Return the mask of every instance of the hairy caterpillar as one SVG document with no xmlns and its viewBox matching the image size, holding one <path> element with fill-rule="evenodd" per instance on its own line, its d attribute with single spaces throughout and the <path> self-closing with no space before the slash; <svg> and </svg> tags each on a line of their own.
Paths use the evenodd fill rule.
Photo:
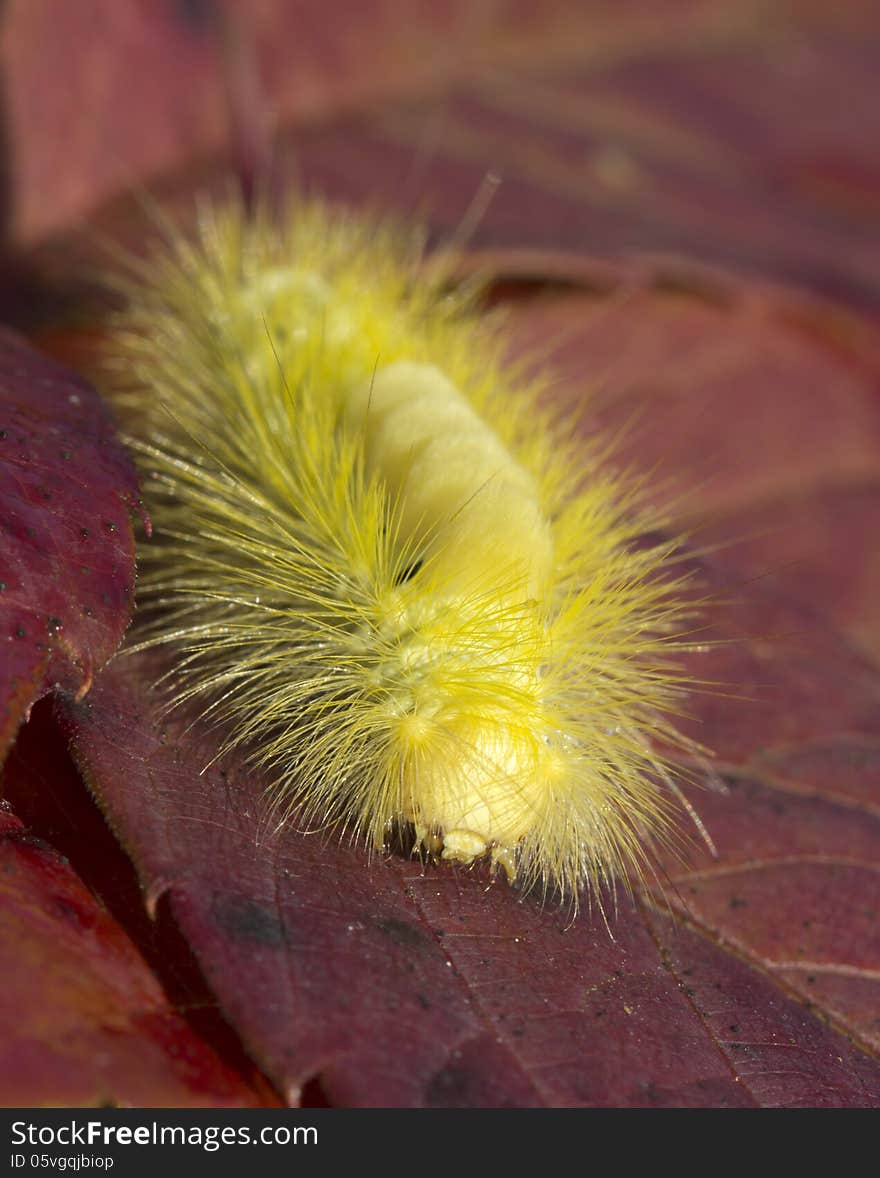
<svg viewBox="0 0 880 1178">
<path fill-rule="evenodd" d="M 233 207 L 204 209 L 194 238 L 175 238 L 126 283 L 128 307 L 114 335 L 112 387 L 143 472 L 155 538 L 143 548 L 139 589 L 139 640 L 175 649 L 175 702 L 200 701 L 204 714 L 226 724 L 225 748 L 241 745 L 271 775 L 274 805 L 315 826 L 338 824 L 379 848 L 395 827 L 414 827 L 416 847 L 465 864 L 485 856 L 523 887 L 554 887 L 567 896 L 643 865 L 651 841 L 671 827 L 670 772 L 654 743 L 682 744 L 669 717 L 687 685 L 671 658 L 683 626 L 679 581 L 662 570 L 675 544 L 641 540 L 649 526 L 636 491 L 604 467 L 600 443 L 590 445 L 539 405 L 539 389 L 502 360 L 502 342 L 469 295 L 423 264 L 418 240 L 375 220 L 302 201 L 279 219 Z"/>
</svg>

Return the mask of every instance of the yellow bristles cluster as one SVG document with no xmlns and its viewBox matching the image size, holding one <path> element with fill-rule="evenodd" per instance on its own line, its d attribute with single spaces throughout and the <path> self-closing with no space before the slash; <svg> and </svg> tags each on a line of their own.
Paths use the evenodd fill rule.
<svg viewBox="0 0 880 1178">
<path fill-rule="evenodd" d="M 141 549 L 136 640 L 172 648 L 174 702 L 192 701 L 268 774 L 279 816 L 296 813 L 298 825 L 337 826 L 381 847 L 395 830 L 411 829 L 418 847 L 465 864 L 487 854 L 521 885 L 557 889 L 567 897 L 643 866 L 647 847 L 670 826 L 670 774 L 655 745 L 677 743 L 671 715 L 686 688 L 672 658 L 684 625 L 677 580 L 663 571 L 674 545 L 647 542 L 639 494 L 604 465 L 602 441 L 587 443 L 539 405 L 539 390 L 502 361 L 498 329 L 437 268 L 424 266 L 418 241 L 375 221 L 300 202 L 281 218 L 208 208 L 193 238 L 172 241 L 126 287 L 129 308 L 113 338 L 113 390 L 141 466 L 155 537 Z"/>
</svg>

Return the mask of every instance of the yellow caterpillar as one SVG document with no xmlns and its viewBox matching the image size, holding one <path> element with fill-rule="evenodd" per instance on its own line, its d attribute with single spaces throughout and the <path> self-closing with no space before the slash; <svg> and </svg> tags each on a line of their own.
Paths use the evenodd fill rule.
<svg viewBox="0 0 880 1178">
<path fill-rule="evenodd" d="M 114 337 L 112 386 L 142 468 L 155 539 L 143 548 L 139 597 L 141 642 L 172 644 L 176 701 L 202 700 L 202 712 L 226 725 L 226 747 L 241 746 L 271 775 L 275 805 L 312 825 L 340 824 L 376 847 L 410 824 L 418 847 L 466 864 L 488 853 L 513 882 L 556 888 L 567 897 L 642 865 L 649 845 L 670 823 L 669 769 L 652 742 L 681 743 L 668 716 L 686 686 L 671 660 L 683 624 L 678 582 L 661 571 L 674 544 L 639 542 L 647 527 L 637 493 L 604 467 L 600 452 L 539 406 L 539 389 L 502 362 L 499 336 L 468 296 L 422 264 L 418 240 L 370 219 L 300 202 L 279 220 L 233 208 L 203 210 L 195 238 L 174 240 L 127 284 L 128 309 Z"/>
</svg>

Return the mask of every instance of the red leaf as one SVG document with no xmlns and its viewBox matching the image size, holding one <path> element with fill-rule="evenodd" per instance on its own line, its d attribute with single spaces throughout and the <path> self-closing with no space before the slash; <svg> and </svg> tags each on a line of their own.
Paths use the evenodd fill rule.
<svg viewBox="0 0 880 1178">
<path fill-rule="evenodd" d="M 56 849 L 10 812 L 7 800 L 0 815 L 0 959 L 4 983 L 0 997 L 0 1018 L 5 1029 L 0 1048 L 0 1104 L 9 1107 L 102 1105 L 233 1106 L 265 1103 L 273 1098 L 263 1085 L 239 1074 L 240 1060 L 226 1063 L 171 1004 L 153 970 L 115 919 Z M 59 755 L 51 728 L 35 715 L 4 769 L 4 794 L 23 812 L 45 812 L 47 791 L 64 797 L 63 821 L 78 820 L 75 829 L 61 836 L 79 860 L 87 855 L 97 868 L 104 850 L 100 823 L 97 834 L 70 802 L 76 791 L 65 778 L 74 776 Z M 109 881 L 114 905 L 132 896 L 124 865 Z M 220 1047 L 225 1037 L 214 1028 L 214 1042 Z M 168 952 L 167 937 L 160 950 Z"/>
<path fill-rule="evenodd" d="M 683 41 L 711 49 L 764 36 L 765 4 L 751 0 L 732 6 L 708 0 L 666 0 L 661 18 L 651 3 L 544 1 L 540 6 L 511 2 L 475 6 L 471 0 L 353 0 L 335 4 L 330 18 L 325 4 L 314 0 L 259 0 L 243 5 L 236 0 L 80 0 L 75 9 L 55 0 L 31 0 L 9 11 L 4 30 L 11 152 L 17 166 L 11 179 L 16 239 L 31 242 L 68 224 L 104 200 L 220 148 L 227 140 L 231 112 L 237 161 L 250 163 L 269 127 L 306 123 L 395 94 L 437 93 L 460 77 L 480 78 L 541 63 L 558 68 L 579 57 L 591 71 L 644 53 L 677 54 Z M 820 27 L 863 26 L 857 15 L 820 12 L 810 18 Z M 77 119 L 70 119 L 70 97 L 76 97 Z"/>
<path fill-rule="evenodd" d="M 487 172 L 504 181 L 475 238 L 484 246 L 566 250 L 604 256 L 682 254 L 798 283 L 847 300 L 878 305 L 880 261 L 875 226 L 878 206 L 876 22 L 873 4 L 794 5 L 776 13 L 759 1 L 665 0 L 661 16 L 653 3 L 551 1 L 474 6 L 469 0 L 378 0 L 335 7 L 332 21 L 318 0 L 265 0 L 243 7 L 232 0 L 166 0 L 162 4 L 84 0 L 74 10 L 53 0 L 33 0 L 11 11 L 5 32 L 12 154 L 12 240 L 31 245 L 120 193 L 225 150 L 213 178 L 222 188 L 231 169 L 251 183 L 274 164 L 290 165 L 309 186 L 336 196 L 428 216 L 435 232 L 455 234 Z M 72 93 L 77 97 L 78 119 L 66 118 Z M 214 183 L 199 164 L 199 184 Z"/>
<path fill-rule="evenodd" d="M 87 691 L 96 672 L 117 649 L 130 618 L 134 577 L 134 541 L 128 514 L 138 501 L 135 471 L 115 433 L 107 410 L 95 391 L 78 377 L 37 353 L 8 331 L 0 334 L 0 524 L 4 537 L 0 561 L 0 638 L 4 655 L 0 668 L 0 762 L 31 704 L 55 685 L 78 694 Z"/>
<path fill-rule="evenodd" d="M 510 326 L 520 352 L 552 353 L 552 367 L 559 376 L 553 391 L 577 412 L 584 386 L 592 391 L 583 428 L 624 431 L 620 460 L 639 470 L 655 470 L 653 497 L 670 504 L 678 525 L 695 529 L 695 544 L 713 549 L 714 560 L 744 579 L 757 577 L 784 600 L 811 608 L 871 656 L 880 652 L 880 550 L 864 540 L 876 527 L 880 490 L 880 351 L 860 320 L 841 315 L 838 309 L 754 284 L 746 287 L 719 278 L 708 284 L 680 272 L 677 292 L 653 288 L 647 280 L 604 271 L 602 297 L 576 292 L 517 301 Z M 570 259 L 554 271 L 569 280 L 588 279 L 596 272 Z"/>
</svg>

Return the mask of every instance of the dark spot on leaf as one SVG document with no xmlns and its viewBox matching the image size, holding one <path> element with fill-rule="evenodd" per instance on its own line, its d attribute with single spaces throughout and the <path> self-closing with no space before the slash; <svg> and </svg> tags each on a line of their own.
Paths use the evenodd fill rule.
<svg viewBox="0 0 880 1178">
<path fill-rule="evenodd" d="M 426 948 L 426 938 L 424 933 L 408 923 L 391 918 L 387 918 L 376 922 L 376 927 L 388 936 L 396 944 L 406 948 L 417 948 L 422 949 Z"/>
<path fill-rule="evenodd" d="M 224 933 L 239 941 L 270 947 L 279 947 L 285 943 L 284 929 L 275 915 L 256 901 L 246 898 L 233 896 L 216 899 L 214 905 L 214 913 L 216 921 Z"/>
<path fill-rule="evenodd" d="M 60 896 L 54 898 L 53 907 L 56 914 L 62 919 L 71 924 L 81 928 L 91 927 L 94 922 L 88 918 L 82 908 L 65 898 Z"/>
<path fill-rule="evenodd" d="M 213 0 L 173 0 L 174 9 L 180 22 L 196 33 L 206 31 L 211 28 L 216 17 L 216 13 Z"/>
<path fill-rule="evenodd" d="M 745 900 L 736 896 L 732 896 L 729 901 L 729 907 L 733 910 L 748 906 L 748 902 Z"/>
<path fill-rule="evenodd" d="M 24 627 L 19 624 L 15 630 L 15 636 L 20 639 L 26 638 L 26 631 Z"/>
<path fill-rule="evenodd" d="M 88 528 L 82 527 L 80 530 L 80 534 L 83 539 L 88 538 L 90 533 Z"/>
<path fill-rule="evenodd" d="M 472 1107 L 472 1101 L 469 1094 L 471 1079 L 466 1070 L 459 1065 L 451 1064 L 437 1071 L 426 1086 L 425 1103 L 430 1107 Z"/>
</svg>

